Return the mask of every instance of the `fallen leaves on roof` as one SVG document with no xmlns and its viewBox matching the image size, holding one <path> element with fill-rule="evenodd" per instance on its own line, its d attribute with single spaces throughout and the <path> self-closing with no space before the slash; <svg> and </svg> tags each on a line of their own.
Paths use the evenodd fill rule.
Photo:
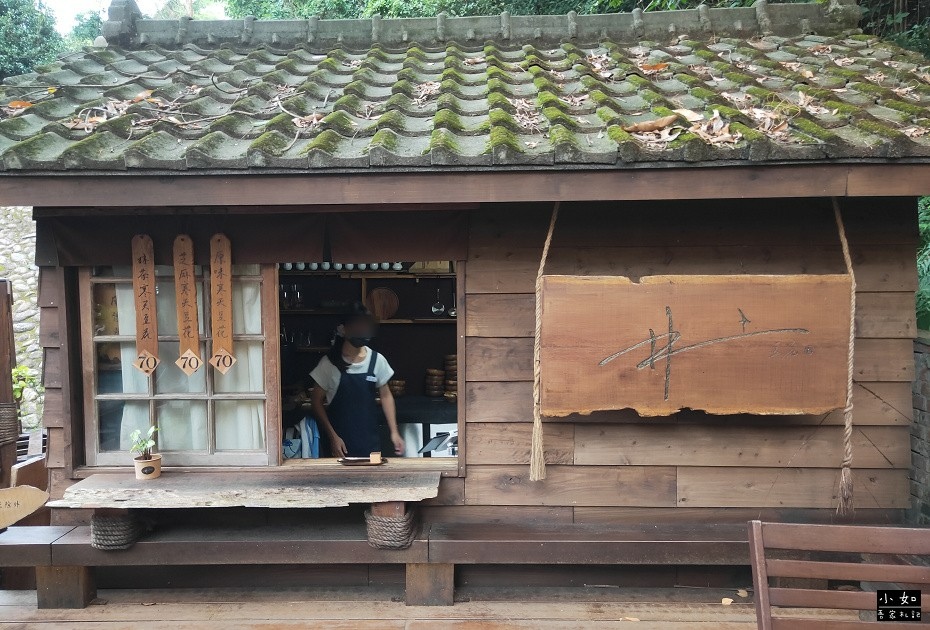
<svg viewBox="0 0 930 630">
<path fill-rule="evenodd" d="M 661 130 L 675 123 L 678 119 L 678 115 L 670 115 L 658 119 L 647 121 L 642 121 L 628 126 L 624 126 L 623 130 L 627 132 L 651 132 Z"/>
<path fill-rule="evenodd" d="M 467 65 L 475 65 L 483 63 L 486 61 L 484 57 L 472 57 L 465 59 L 464 64 Z"/>
<path fill-rule="evenodd" d="M 318 112 L 311 112 L 313 113 L 303 116 L 296 116 L 292 118 L 292 122 L 300 129 L 313 128 L 319 125 L 325 116 Z"/>
<path fill-rule="evenodd" d="M 923 127 L 911 127 L 903 129 L 902 132 L 906 135 L 911 138 L 917 138 L 922 137 L 930 133 L 930 129 Z"/>
<path fill-rule="evenodd" d="M 815 76 L 811 70 L 804 68 L 802 64 L 798 62 L 787 61 L 785 62 L 781 62 L 782 65 L 789 70 L 799 73 L 806 78 L 812 78 Z"/>
<path fill-rule="evenodd" d="M 705 121 L 694 123 L 689 131 L 697 135 L 707 142 L 714 145 L 728 143 L 735 144 L 742 138 L 742 134 L 730 131 L 730 124 L 720 116 L 719 110 L 714 110 L 711 118 Z"/>
<path fill-rule="evenodd" d="M 607 79 L 612 79 L 613 75 L 613 71 L 609 68 L 611 64 L 610 57 L 606 54 L 592 54 L 587 55 L 586 60 L 591 66 L 594 71 L 601 77 Z"/>
<path fill-rule="evenodd" d="M 770 137 L 777 140 L 787 140 L 789 133 L 789 126 L 788 119 L 783 113 L 770 109 L 758 107 L 753 107 L 741 111 L 757 123 L 756 129 Z"/>
<path fill-rule="evenodd" d="M 675 109 L 674 112 L 684 118 L 687 122 L 692 123 L 702 120 L 704 118 L 703 114 L 694 111 L 689 109 Z"/>
<path fill-rule="evenodd" d="M 417 85 L 414 89 L 414 100 L 418 107 L 422 108 L 431 97 L 439 93 L 441 85 L 438 81 L 428 81 Z"/>
<path fill-rule="evenodd" d="M 892 93 L 893 92 L 900 97 L 912 100 L 919 100 L 918 95 L 914 93 L 915 87 L 917 86 L 910 85 L 908 86 L 903 86 L 895 88 L 892 88 Z"/>
<path fill-rule="evenodd" d="M 515 108 L 514 117 L 521 127 L 527 130 L 536 132 L 541 131 L 541 119 L 534 103 L 528 99 L 510 99 L 510 103 Z"/>
</svg>

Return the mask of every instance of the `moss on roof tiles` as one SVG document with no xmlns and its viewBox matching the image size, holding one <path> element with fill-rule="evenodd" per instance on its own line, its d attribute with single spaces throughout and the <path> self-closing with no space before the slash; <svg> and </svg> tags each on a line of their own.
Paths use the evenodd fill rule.
<svg viewBox="0 0 930 630">
<path fill-rule="evenodd" d="M 386 168 L 471 166 L 625 165 L 637 161 L 812 160 L 882 156 L 930 159 L 930 141 L 909 137 L 908 126 L 927 127 L 930 92 L 927 64 L 890 44 L 852 33 L 829 36 L 722 37 L 715 42 L 693 32 L 672 42 L 650 35 L 634 43 L 610 37 L 557 43 L 457 37 L 438 45 L 416 32 L 419 43 L 327 46 L 247 46 L 231 41 L 212 48 L 201 42 L 174 49 L 164 42 L 143 49 L 92 48 L 0 85 L 0 105 L 30 98 L 38 86 L 56 87 L 55 92 L 23 111 L 0 109 L 0 163 L 6 174 L 39 170 L 346 168 Z M 735 146 L 719 146 L 686 132 L 672 142 L 645 145 L 621 128 L 629 122 L 666 115 L 681 107 L 710 115 L 717 109 L 744 138 Z M 135 102 L 123 116 L 109 115 L 89 133 L 63 124 L 90 106 L 107 108 L 114 101 L 128 101 L 150 88 L 163 104 Z M 749 106 L 773 109 L 791 118 L 789 136 L 772 137 L 756 129 Z M 817 108 L 807 111 L 797 105 L 799 90 L 815 100 Z M 642 66 L 660 61 L 670 65 L 659 74 L 644 72 Z M 294 116 L 324 116 L 309 126 L 295 124 Z M 818 54 L 817 46 L 831 46 L 832 56 Z M 835 64 L 836 54 L 850 57 L 852 63 Z"/>
</svg>

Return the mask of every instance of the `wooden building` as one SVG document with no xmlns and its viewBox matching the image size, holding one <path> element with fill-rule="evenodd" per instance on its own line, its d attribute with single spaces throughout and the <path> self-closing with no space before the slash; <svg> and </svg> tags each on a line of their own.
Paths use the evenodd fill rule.
<svg viewBox="0 0 930 630">
<path fill-rule="evenodd" d="M 59 500 L 74 483 L 104 472 L 131 474 L 123 427 L 112 423 L 113 406 L 147 425 L 164 415 L 160 488 L 200 475 L 232 472 L 236 480 L 320 478 L 356 474 L 329 460 L 283 460 L 281 341 L 297 330 L 308 355 L 321 352 L 333 323 L 300 322 L 381 286 L 399 295 L 397 314 L 381 325 L 381 343 L 413 395 L 422 394 L 424 372 L 455 354 L 461 369 L 451 404 L 459 437 L 457 457 L 392 458 L 391 472 L 440 472 L 438 495 L 421 503 L 423 525 L 531 527 L 556 532 L 582 527 L 686 527 L 762 519 L 824 523 L 835 519 L 844 449 L 848 301 L 787 291 L 787 302 L 761 302 L 773 314 L 785 303 L 834 323 L 828 352 L 787 341 L 765 347 L 792 372 L 799 349 L 842 369 L 821 379 L 837 404 L 815 409 L 804 402 L 805 385 L 768 388 L 791 413 L 773 413 L 744 400 L 738 413 L 710 413 L 691 408 L 639 415 L 628 399 L 613 408 L 543 418 L 546 478 L 531 482 L 536 279 L 554 207 L 558 213 L 545 266 L 546 276 L 643 278 L 652 276 L 834 278 L 849 278 L 835 212 L 845 230 L 855 282 L 852 465 L 856 522 L 899 523 L 909 502 L 917 195 L 930 194 L 930 72 L 927 61 L 855 30 L 859 7 L 846 1 L 622 15 L 287 21 L 158 21 L 142 19 L 132 0 L 114 0 L 104 30 L 106 41 L 0 86 L 0 204 L 35 206 L 50 493 Z M 179 336 L 173 311 L 172 242 L 189 234 L 206 296 L 210 240 L 216 232 L 228 236 L 241 304 L 233 337 L 240 376 L 231 380 L 207 364 L 189 381 L 176 366 Z M 749 563 L 695 556 L 654 572 L 582 567 L 569 574 L 541 559 L 514 570 L 474 550 L 433 562 L 471 564 L 456 575 L 461 582 L 724 582 L 731 574 L 679 566 Z M 165 301 L 158 300 L 161 365 L 149 381 L 128 364 L 135 356 L 135 329 L 109 321 L 132 318 L 131 241 L 139 233 L 152 238 Z M 643 319 L 634 311 L 605 311 L 596 299 L 589 314 L 575 303 L 580 338 L 598 340 Z M 278 511 L 199 509 L 181 521 L 263 523 Z M 348 268 L 349 261 L 448 261 L 445 273 Z M 397 579 L 379 560 L 362 561 L 344 580 Z M 53 525 L 87 523 L 89 510 L 54 507 Z M 698 377 L 694 363 L 676 368 L 674 387 Z M 437 294 L 444 308 L 456 304 L 457 317 L 429 313 Z M 203 316 L 204 360 L 210 356 L 211 323 Z M 190 580 L 168 570 L 159 579 L 175 584 Z M 543 387 L 555 380 L 542 354 Z M 295 304 L 281 294 L 294 288 L 306 296 Z M 272 578 L 249 568 L 238 580 Z M 720 358 L 689 354 L 718 370 Z M 647 554 L 636 561 L 646 565 L 670 562 Z"/>
</svg>

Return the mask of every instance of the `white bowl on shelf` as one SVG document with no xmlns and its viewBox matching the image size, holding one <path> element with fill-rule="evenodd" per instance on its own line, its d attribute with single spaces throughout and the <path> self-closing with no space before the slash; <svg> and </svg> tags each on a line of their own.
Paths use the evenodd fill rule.
<svg viewBox="0 0 930 630">
<path fill-rule="evenodd" d="M 390 263 L 388 262 L 384 262 L 380 263 L 381 270 L 389 270 L 390 268 Z"/>
<path fill-rule="evenodd" d="M 330 262 L 323 262 L 321 266 L 323 270 L 329 270 L 331 266 Z"/>
<path fill-rule="evenodd" d="M 319 263 L 315 262 L 311 262 L 310 264 L 309 262 L 309 269 L 314 271 L 319 269 Z"/>
<path fill-rule="evenodd" d="M 363 263 L 359 263 L 361 264 L 358 264 L 358 269 L 363 271 L 367 269 L 367 264 Z"/>
<path fill-rule="evenodd" d="M 401 271 L 403 268 L 403 264 L 400 262 L 394 262 L 391 268 L 395 271 Z"/>
<path fill-rule="evenodd" d="M 288 262 L 289 263 L 283 263 L 283 269 L 287 271 L 291 270 L 293 267 L 292 263 Z"/>
<path fill-rule="evenodd" d="M 345 269 L 350 271 L 354 269 L 355 267 L 356 266 L 352 263 L 346 263 L 345 265 Z"/>
<path fill-rule="evenodd" d="M 336 271 L 342 270 L 343 266 L 343 264 L 341 263 L 333 263 L 333 269 L 338 270 Z"/>
<path fill-rule="evenodd" d="M 304 262 L 297 262 L 295 266 L 297 270 L 301 271 L 305 270 L 306 266 Z"/>
</svg>

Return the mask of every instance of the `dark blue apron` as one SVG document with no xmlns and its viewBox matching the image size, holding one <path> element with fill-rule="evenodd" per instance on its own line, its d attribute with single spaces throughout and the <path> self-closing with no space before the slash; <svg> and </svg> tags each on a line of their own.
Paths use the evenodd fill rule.
<svg viewBox="0 0 930 630">
<path fill-rule="evenodd" d="M 357 374 L 341 373 L 338 387 L 334 396 L 327 409 L 327 414 L 335 432 L 345 443 L 348 457 L 367 457 L 373 452 L 381 452 L 381 442 L 379 430 L 380 413 L 375 398 L 377 391 L 376 379 L 374 373 L 378 353 L 369 348 L 371 355 L 367 373 Z"/>
</svg>

